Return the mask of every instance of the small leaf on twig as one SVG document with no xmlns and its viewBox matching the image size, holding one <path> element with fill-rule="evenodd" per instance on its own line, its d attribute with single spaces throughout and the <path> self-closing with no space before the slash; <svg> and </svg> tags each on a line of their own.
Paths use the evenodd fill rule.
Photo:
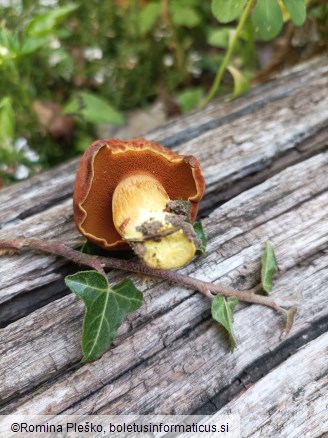
<svg viewBox="0 0 328 438">
<path fill-rule="evenodd" d="M 65 284 L 79 297 L 85 302 L 86 309 L 83 326 L 82 342 L 83 358 L 84 362 L 92 361 L 98 358 L 108 349 L 115 337 L 118 329 L 125 319 L 128 313 L 138 309 L 142 305 L 143 299 L 142 293 L 136 288 L 131 280 L 126 279 L 112 287 L 109 287 L 106 277 L 95 271 L 84 271 L 65 277 Z"/>
<path fill-rule="evenodd" d="M 196 221 L 193 225 L 194 230 L 199 241 L 200 242 L 198 246 L 197 247 L 197 252 L 202 253 L 200 254 L 204 255 L 206 251 L 207 242 L 207 239 L 204 232 L 202 225 L 203 224 L 199 221 Z"/>
<path fill-rule="evenodd" d="M 290 309 L 286 310 L 286 323 L 285 328 L 283 333 L 283 337 L 287 337 L 293 325 L 296 314 L 298 309 L 296 308 L 298 307 L 291 307 Z"/>
<path fill-rule="evenodd" d="M 231 74 L 233 78 L 234 84 L 233 94 L 232 94 L 231 98 L 236 98 L 245 93 L 249 90 L 250 86 L 250 82 L 249 81 L 238 69 L 231 65 L 227 67 L 227 69 Z"/>
<path fill-rule="evenodd" d="M 92 255 L 103 255 L 103 251 L 104 252 L 100 247 L 96 245 L 92 242 L 88 240 L 86 240 L 83 244 L 81 248 L 81 252 L 85 254 Z"/>
<path fill-rule="evenodd" d="M 264 291 L 268 293 L 272 292 L 273 282 L 273 277 L 277 270 L 277 261 L 272 242 L 267 241 L 265 245 L 265 249 L 262 257 L 261 280 L 262 286 Z"/>
<path fill-rule="evenodd" d="M 211 310 L 213 319 L 214 319 L 226 329 L 229 335 L 231 347 L 231 351 L 233 351 L 236 345 L 232 324 L 233 324 L 233 313 L 236 306 L 238 302 L 237 298 L 234 297 L 226 299 L 223 295 L 217 295 L 213 300 Z"/>
<path fill-rule="evenodd" d="M 264 291 L 268 293 L 272 292 L 273 284 L 273 277 L 277 270 L 277 264 L 273 244 L 267 240 L 264 252 L 262 256 L 261 280 L 262 286 Z"/>
</svg>

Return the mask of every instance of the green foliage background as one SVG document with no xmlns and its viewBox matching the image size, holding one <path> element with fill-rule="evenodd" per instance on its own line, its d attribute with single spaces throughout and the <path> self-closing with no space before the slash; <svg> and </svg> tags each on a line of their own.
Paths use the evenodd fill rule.
<svg viewBox="0 0 328 438">
<path fill-rule="evenodd" d="M 250 14 L 237 36 L 235 30 L 249 0 L 97 0 L 68 2 L 59 0 L 0 0 L 0 185 L 25 177 L 81 153 L 97 135 L 97 125 L 102 124 L 124 124 L 124 112 L 139 107 L 145 107 L 160 97 L 177 112 L 186 112 L 198 105 L 207 94 L 223 60 L 227 60 L 227 52 L 231 52 L 220 86 L 214 89 L 214 95 L 229 93 L 236 97 L 249 89 L 251 79 L 263 66 L 262 58 L 269 39 L 278 38 L 286 45 L 279 67 L 283 67 L 288 59 L 298 60 L 327 48 L 328 8 L 326 1 L 281 0 L 259 0 L 252 2 Z M 293 39 L 288 36 L 295 25 L 303 27 L 293 31 Z"/>
</svg>

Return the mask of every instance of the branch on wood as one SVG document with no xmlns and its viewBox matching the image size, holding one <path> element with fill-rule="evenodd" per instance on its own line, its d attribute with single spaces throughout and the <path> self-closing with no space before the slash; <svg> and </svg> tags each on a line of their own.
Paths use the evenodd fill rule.
<svg viewBox="0 0 328 438">
<path fill-rule="evenodd" d="M 75 263 L 88 266 L 103 274 L 105 268 L 112 268 L 160 278 L 183 285 L 189 288 L 199 291 L 208 298 L 212 299 L 217 295 L 222 295 L 226 297 L 235 297 L 240 301 L 267 306 L 288 318 L 290 311 L 279 305 L 272 299 L 266 296 L 258 295 L 258 291 L 264 290 L 258 285 L 252 289 L 241 291 L 202 281 L 179 273 L 174 271 L 154 269 L 150 268 L 139 262 L 131 260 L 126 260 L 109 257 L 98 256 L 85 254 L 79 251 L 75 250 L 60 242 L 54 241 L 44 241 L 37 239 L 19 239 L 7 240 L 0 240 L 0 249 L 19 250 L 25 249 L 37 250 L 56 255 L 61 256 Z M 293 315 L 297 311 L 293 308 Z M 289 304 L 284 307 L 291 307 Z"/>
</svg>

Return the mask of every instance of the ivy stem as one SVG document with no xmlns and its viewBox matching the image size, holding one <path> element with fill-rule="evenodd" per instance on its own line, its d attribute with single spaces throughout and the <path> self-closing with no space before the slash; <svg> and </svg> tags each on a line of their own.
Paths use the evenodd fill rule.
<svg viewBox="0 0 328 438">
<path fill-rule="evenodd" d="M 237 27 L 234 33 L 231 41 L 225 55 L 223 60 L 216 74 L 215 78 L 211 87 L 207 94 L 201 102 L 199 106 L 202 107 L 211 101 L 215 95 L 221 83 L 223 75 L 229 63 L 234 50 L 241 32 L 247 19 L 255 0 L 249 0 L 246 5 L 242 13 Z"/>
<path fill-rule="evenodd" d="M 61 242 L 53 241 L 44 241 L 37 239 L 17 239 L 9 240 L 0 240 L 0 249 L 4 249 L 3 253 L 10 249 L 18 250 L 27 249 L 38 250 L 43 252 L 61 256 L 75 263 L 91 267 L 104 275 L 104 268 L 112 268 L 160 278 L 167 280 L 171 282 L 178 283 L 192 289 L 197 290 L 212 300 L 217 295 L 222 295 L 226 297 L 235 297 L 241 301 L 267 306 L 286 316 L 286 310 L 269 297 L 256 294 L 260 290 L 259 285 L 252 289 L 241 291 L 232 288 L 228 288 L 193 278 L 174 271 L 154 269 L 148 267 L 140 262 L 132 260 L 126 260 L 109 257 L 97 256 L 85 254 L 71 248 Z"/>
</svg>

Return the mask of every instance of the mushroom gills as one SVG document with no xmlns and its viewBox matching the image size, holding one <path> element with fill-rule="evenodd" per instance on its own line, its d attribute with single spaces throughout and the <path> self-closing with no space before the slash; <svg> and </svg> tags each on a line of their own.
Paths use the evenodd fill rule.
<svg viewBox="0 0 328 438">
<path fill-rule="evenodd" d="M 132 174 L 120 181 L 113 194 L 112 205 L 112 211 L 115 228 L 122 238 L 127 241 L 135 252 L 149 267 L 157 269 L 177 269 L 191 261 L 196 251 L 195 241 L 196 237 L 191 224 L 187 222 L 185 216 L 167 211 L 167 204 L 171 201 L 162 184 L 154 177 L 147 174 Z"/>
</svg>

